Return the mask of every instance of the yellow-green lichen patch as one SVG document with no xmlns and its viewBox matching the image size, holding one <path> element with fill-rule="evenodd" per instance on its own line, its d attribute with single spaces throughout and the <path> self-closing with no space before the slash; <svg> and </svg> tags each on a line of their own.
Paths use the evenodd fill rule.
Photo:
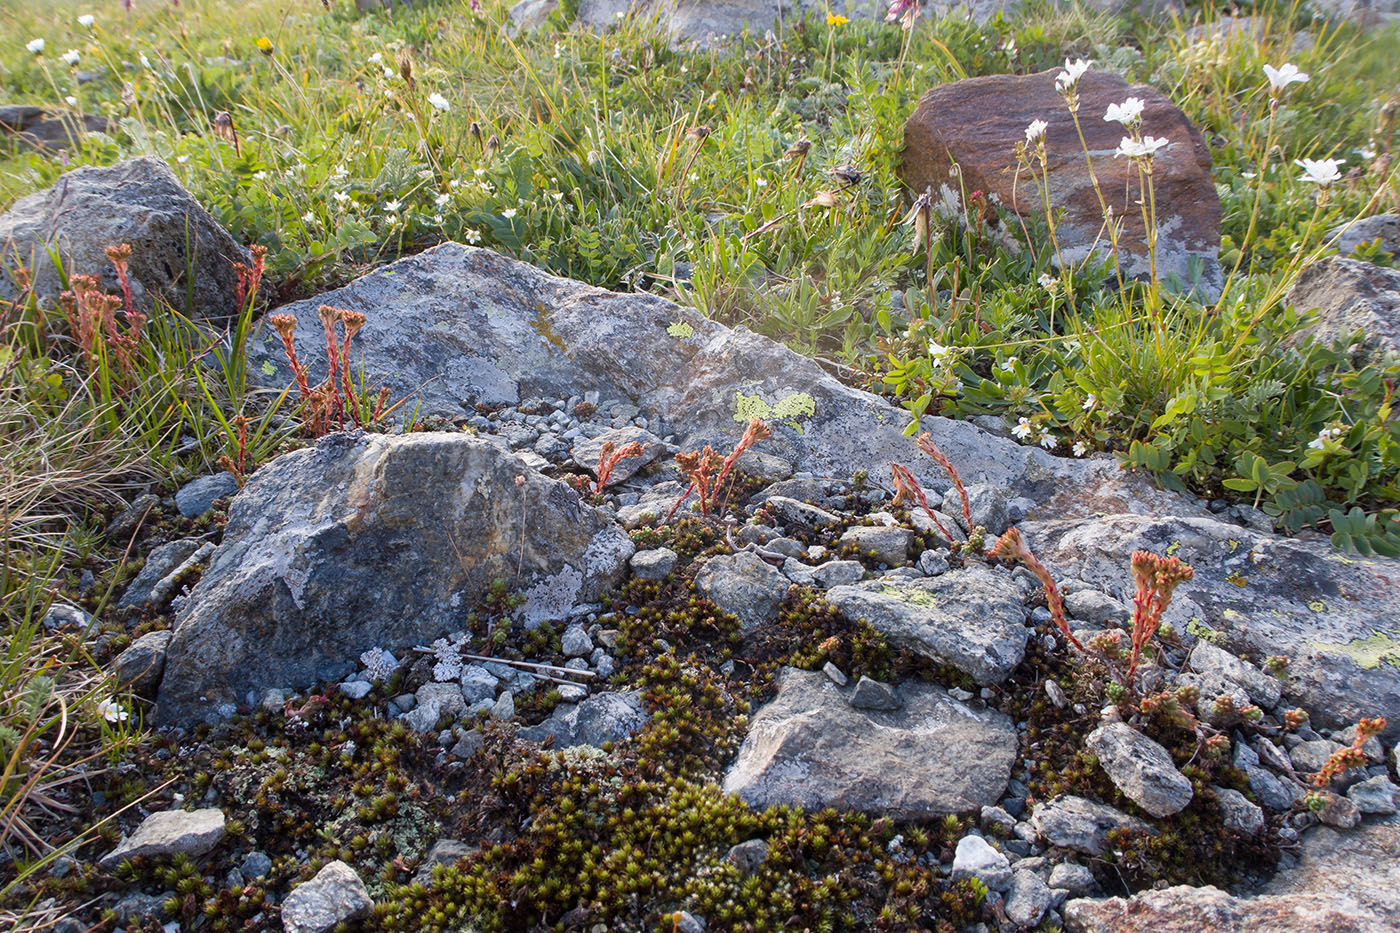
<svg viewBox="0 0 1400 933">
<path fill-rule="evenodd" d="M 667 334 L 672 337 L 680 339 L 687 339 L 694 335 L 694 327 L 687 322 L 681 321 L 671 323 L 667 330 Z"/>
<path fill-rule="evenodd" d="M 1321 601 L 1316 600 L 1308 603 L 1308 608 L 1313 611 L 1319 613 L 1326 611 L 1327 607 L 1325 603 Z"/>
<path fill-rule="evenodd" d="M 1186 628 L 1188 633 L 1193 636 L 1213 644 L 1218 644 L 1224 641 L 1224 634 L 1208 627 L 1198 618 L 1192 618 L 1188 623 Z"/>
<path fill-rule="evenodd" d="M 1314 642 L 1313 647 L 1332 653 L 1349 657 L 1362 669 L 1375 669 L 1383 663 L 1400 669 L 1400 643 L 1393 637 L 1395 633 L 1374 632 L 1369 636 L 1343 644 L 1324 642 Z"/>
<path fill-rule="evenodd" d="M 815 399 L 808 393 L 793 393 L 785 396 L 772 405 L 756 394 L 751 396 L 736 391 L 734 421 L 745 424 L 755 418 L 766 421 L 775 420 L 781 421 L 796 430 L 801 431 L 801 421 L 815 416 Z"/>
<path fill-rule="evenodd" d="M 532 327 L 539 336 L 562 353 L 567 356 L 567 346 L 554 330 L 549 309 L 541 303 L 536 306 L 536 312 L 531 322 Z"/>
<path fill-rule="evenodd" d="M 906 603 L 934 609 L 938 604 L 937 596 L 917 588 L 904 588 L 890 584 L 883 584 L 880 589 L 880 593 L 894 598 Z"/>
</svg>

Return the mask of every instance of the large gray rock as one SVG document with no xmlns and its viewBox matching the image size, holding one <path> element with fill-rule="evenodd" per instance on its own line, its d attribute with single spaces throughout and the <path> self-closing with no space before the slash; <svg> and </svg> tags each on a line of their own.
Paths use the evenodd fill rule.
<svg viewBox="0 0 1400 933">
<path fill-rule="evenodd" d="M 339 924 L 364 916 L 375 906 L 363 882 L 353 868 L 339 860 L 327 864 L 310 880 L 292 889 L 283 903 L 281 913 L 285 933 L 327 933 Z"/>
<path fill-rule="evenodd" d="M 1329 257 L 1309 265 L 1303 270 L 1287 297 L 1287 303 L 1300 312 L 1312 315 L 1307 324 L 1289 338 L 1292 343 L 1309 338 L 1325 343 L 1349 338 L 1358 330 L 1364 335 L 1358 347 L 1359 355 L 1375 357 L 1400 352 L 1400 271 L 1342 257 Z"/>
<path fill-rule="evenodd" d="M 127 689 L 141 696 L 153 695 L 160 683 L 164 670 L 166 655 L 172 634 L 168 629 L 146 633 L 138 638 L 114 660 L 115 687 L 120 690 Z"/>
<path fill-rule="evenodd" d="M 828 589 L 825 599 L 852 620 L 863 619 L 886 636 L 893 644 L 954 667 L 970 675 L 980 686 L 1003 682 L 1022 660 L 1028 636 L 1020 589 L 1009 574 L 975 563 L 933 578 L 904 579 L 884 578 Z"/>
<path fill-rule="evenodd" d="M 44 151 L 52 151 L 70 147 L 79 142 L 87 132 L 107 133 L 111 123 L 105 118 L 97 115 L 45 110 L 41 107 L 25 105 L 0 106 L 0 144 L 7 149 L 11 147 Z"/>
<path fill-rule="evenodd" d="M 1148 825 L 1107 805 L 1076 796 L 1062 796 L 1036 805 L 1029 820 L 1038 835 L 1050 845 L 1095 856 L 1102 855 L 1108 843 L 1107 834 L 1116 829 L 1129 829 L 1141 832 L 1151 831 Z"/>
<path fill-rule="evenodd" d="M 1213 887 L 1180 886 L 1124 898 L 1070 900 L 1065 909 L 1066 928 L 1077 933 L 1237 933 L 1390 933 L 1400 924 L 1400 824 L 1395 818 L 1343 833 L 1323 826 L 1306 833 L 1297 865 L 1280 871 L 1255 897 L 1235 897 Z"/>
<path fill-rule="evenodd" d="M 99 864 L 106 869 L 114 868 L 126 860 L 142 856 L 159 857 L 181 854 L 193 857 L 205 854 L 217 845 L 225 834 L 225 817 L 220 809 L 210 808 L 191 811 L 173 810 L 154 813 L 147 817 L 131 836 L 123 838 L 115 849 L 100 859 Z"/>
<path fill-rule="evenodd" d="M 127 243 L 133 247 L 129 265 L 134 299 L 138 309 L 149 313 L 158 297 L 179 311 L 218 321 L 236 314 L 233 263 L 249 263 L 249 255 L 180 184 L 165 162 L 146 155 L 106 167 L 83 167 L 63 175 L 52 188 L 21 198 L 0 219 L 0 250 L 9 260 L 16 256 L 33 270 L 35 290 L 45 301 L 57 298 L 61 280 L 45 249 L 56 245 L 66 273 L 101 275 L 106 285 L 114 287 L 117 279 L 105 249 Z M 0 274 L 0 298 L 14 297 L 14 285 Z"/>
<path fill-rule="evenodd" d="M 1133 593 L 1129 564 L 1134 549 L 1173 554 L 1195 567 L 1194 579 L 1179 585 L 1164 618 L 1188 639 L 1194 627 L 1204 626 L 1221 634 L 1227 646 L 1256 657 L 1287 654 L 1291 659 L 1283 689 L 1283 700 L 1309 709 L 1318 728 L 1339 728 L 1378 714 L 1387 717 L 1392 737 L 1400 733 L 1400 642 L 1394 638 L 1394 607 L 1391 595 L 1400 585 L 1400 562 L 1383 558 L 1343 558 L 1321 537 L 1286 539 L 1206 518 L 1152 517 L 1120 515 L 1099 519 L 1024 523 L 1020 526 L 1031 548 L 1057 576 L 1078 578 L 1129 603 Z"/>
<path fill-rule="evenodd" d="M 1244 689 L 1250 700 L 1265 709 L 1271 709 L 1277 705 L 1282 695 L 1282 683 L 1275 677 L 1203 639 L 1197 642 L 1189 657 L 1189 664 L 1195 671 L 1216 674 Z"/>
<path fill-rule="evenodd" d="M 1086 748 L 1098 758 L 1101 766 L 1122 793 L 1153 816 L 1164 817 L 1177 813 L 1190 803 L 1193 796 L 1192 784 L 1177 768 L 1165 748 L 1126 724 L 1120 722 L 1106 724 L 1094 730 L 1086 740 Z"/>
<path fill-rule="evenodd" d="M 536 726 L 520 729 L 520 737 L 541 743 L 552 736 L 554 749 L 584 745 L 600 747 L 609 742 L 621 742 L 642 727 L 650 719 L 639 690 L 625 693 L 611 692 L 594 695 L 577 704 L 567 704 L 557 707 L 551 716 Z"/>
<path fill-rule="evenodd" d="M 283 456 L 259 470 L 232 503 L 222 544 L 177 621 L 158 701 L 158 719 L 167 723 L 203 716 L 269 687 L 304 687 L 351 673 L 361 653 L 376 647 L 396 653 L 467 626 L 467 615 L 496 579 L 526 598 L 518 613 L 527 627 L 566 616 L 571 606 L 596 599 L 622 576 L 634 546 L 624 532 L 562 483 L 547 479 L 491 444 L 468 435 L 446 433 L 387 436 L 347 433 L 328 436 L 315 445 Z"/>
<path fill-rule="evenodd" d="M 722 452 L 731 449 L 751 417 L 764 417 L 774 434 L 760 448 L 818 476 L 850 477 L 857 470 L 888 476 L 890 460 L 906 463 L 931 495 L 950 488 L 949 478 L 904 435 L 910 414 L 873 395 L 843 385 L 813 361 L 743 328 L 731 329 L 654 295 L 613 293 L 549 274 L 487 250 L 447 243 L 375 271 L 341 289 L 278 309 L 297 319 L 296 338 L 314 381 L 324 377 L 323 330 L 316 310 L 322 303 L 367 313 L 368 322 L 355 340 L 356 364 L 422 415 L 459 415 L 481 402 L 511 405 L 528 396 L 567 397 L 589 390 L 634 404 L 684 432 L 678 443 L 687 450 L 709 442 Z M 1205 514 L 1194 500 L 1156 490 L 1149 481 L 1120 471 L 1113 462 L 1064 458 L 990 434 L 969 423 L 926 416 L 921 425 L 957 466 L 966 484 L 984 483 L 1041 502 L 1059 518 L 1129 510 L 1160 514 Z M 266 327 L 250 342 L 250 380 L 280 389 L 292 382 L 280 342 Z M 663 515 L 671 502 L 653 504 Z"/>
<path fill-rule="evenodd" d="M 1349 256 L 1362 244 L 1377 243 L 1381 249 L 1394 255 L 1400 255 L 1400 214 L 1386 213 L 1362 218 L 1329 230 L 1327 234 L 1328 239 L 1337 238 L 1336 247 L 1342 256 Z"/>
<path fill-rule="evenodd" d="M 787 804 L 816 810 L 827 806 L 902 819 L 922 819 L 950 813 L 975 813 L 996 802 L 1005 791 L 1018 744 L 1012 720 L 999 712 L 973 710 L 930 683 L 908 682 L 897 688 L 903 705 L 896 711 L 860 710 L 848 705 L 842 691 L 822 673 L 787 668 L 780 675 L 778 696 L 756 713 L 737 758 L 724 779 L 724 788 L 756 808 Z"/>
<path fill-rule="evenodd" d="M 789 590 L 790 582 L 779 570 L 747 550 L 735 554 L 718 556 L 707 561 L 695 576 L 696 592 L 714 603 L 722 611 L 734 614 L 740 621 L 742 631 L 747 633 L 776 620 L 779 608 Z"/>
</svg>

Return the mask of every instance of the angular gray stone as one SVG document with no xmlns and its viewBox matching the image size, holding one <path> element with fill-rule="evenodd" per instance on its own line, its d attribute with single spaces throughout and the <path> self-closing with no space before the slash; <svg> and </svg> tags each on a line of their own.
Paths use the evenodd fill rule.
<svg viewBox="0 0 1400 933">
<path fill-rule="evenodd" d="M 1400 352 L 1400 270 L 1382 267 L 1358 260 L 1330 256 L 1305 267 L 1287 297 L 1287 303 L 1300 313 L 1310 313 L 1310 322 L 1295 332 L 1288 340 L 1297 344 L 1310 337 L 1323 343 L 1349 338 L 1358 330 L 1364 333 L 1359 350 L 1359 358 L 1379 359 L 1382 355 Z"/>
<path fill-rule="evenodd" d="M 1005 891 L 1012 883 L 1012 871 L 1007 856 L 994 848 L 981 836 L 970 834 L 960 838 L 955 849 L 951 878 L 955 881 L 976 878 L 992 891 Z"/>
<path fill-rule="evenodd" d="M 1243 688 L 1251 701 L 1265 709 L 1271 709 L 1277 705 L 1282 695 L 1282 684 L 1278 679 L 1246 661 L 1240 659 L 1205 640 L 1200 638 L 1192 650 L 1188 662 L 1195 671 L 1215 673 Z"/>
<path fill-rule="evenodd" d="M 1262 829 L 1265 822 L 1264 815 L 1260 807 L 1250 801 L 1240 792 L 1229 788 L 1213 787 L 1217 797 L 1217 803 L 1226 827 L 1248 834 L 1254 834 Z"/>
<path fill-rule="evenodd" d="M 168 575 L 197 552 L 203 542 L 196 538 L 185 538 L 168 542 L 153 549 L 148 555 L 141 569 L 129 585 L 118 603 L 118 608 L 128 608 L 145 607 L 150 603 L 157 591 L 157 585 Z"/>
<path fill-rule="evenodd" d="M 128 689 L 140 696 L 152 696 L 159 685 L 164 669 L 167 651 L 172 635 L 168 629 L 146 633 L 137 639 L 114 660 L 115 685 L 119 690 Z"/>
<path fill-rule="evenodd" d="M 572 446 L 571 457 L 575 464 L 596 474 L 599 465 L 603 444 L 609 442 L 613 443 L 616 450 L 620 450 L 628 444 L 634 442 L 639 443 L 644 451 L 639 455 L 629 456 L 617 461 L 613 468 L 609 482 L 609 486 L 623 483 L 643 467 L 657 460 L 666 453 L 666 445 L 656 435 L 634 426 L 608 430 L 594 438 L 581 438 Z"/>
<path fill-rule="evenodd" d="M 412 710 L 403 715 L 404 722 L 415 732 L 424 733 L 435 730 L 437 722 L 444 715 L 458 717 L 466 711 L 466 703 L 460 685 L 455 682 L 426 684 L 417 691 L 415 704 Z"/>
<path fill-rule="evenodd" d="M 892 567 L 903 566 L 908 558 L 908 552 L 915 534 L 905 527 L 858 526 L 847 529 L 838 540 L 840 544 L 854 546 L 862 556 L 870 554 L 878 561 Z"/>
<path fill-rule="evenodd" d="M 249 263 L 249 255 L 181 185 L 167 165 L 157 157 L 142 156 L 104 167 L 81 167 L 65 174 L 51 188 L 19 199 L 0 219 L 0 248 L 8 258 L 18 257 L 33 269 L 35 291 L 45 300 L 55 301 L 62 284 L 45 247 L 56 245 L 67 274 L 99 274 L 107 286 L 115 288 L 117 278 L 104 250 L 127 242 L 134 248 L 128 264 L 136 308 L 150 314 L 158 296 L 179 311 L 219 322 L 236 314 L 233 263 Z M 0 298 L 15 298 L 14 284 L 0 273 Z M 192 307 L 187 307 L 187 288 L 192 292 Z"/>
<path fill-rule="evenodd" d="M 1168 752 L 1158 743 L 1124 723 L 1118 722 L 1097 727 L 1086 739 L 1086 748 L 1098 758 L 1101 766 L 1121 792 L 1150 814 L 1160 818 L 1177 813 L 1189 804 L 1193 796 L 1192 783 L 1177 769 Z"/>
<path fill-rule="evenodd" d="M 674 571 L 678 560 L 676 552 L 667 547 L 639 551 L 631 557 L 630 564 L 634 575 L 640 579 L 651 580 L 663 580 Z"/>
<path fill-rule="evenodd" d="M 1397 802 L 1400 802 L 1400 789 L 1383 773 L 1357 783 L 1348 789 L 1347 796 L 1356 806 L 1360 813 L 1367 814 L 1389 815 L 1397 812 Z"/>
<path fill-rule="evenodd" d="M 526 600 L 517 613 L 527 628 L 545 620 L 564 618 L 572 606 L 595 599 L 621 579 L 634 546 L 623 530 L 586 504 L 565 484 L 545 478 L 488 443 L 465 434 L 425 433 L 397 436 L 344 433 L 281 457 L 259 469 L 232 505 L 222 544 L 176 622 L 156 711 L 160 722 L 187 721 L 269 685 L 299 688 L 352 673 L 361 654 L 374 646 L 397 653 L 463 627 L 475 601 L 499 578 Z"/>
<path fill-rule="evenodd" d="M 1014 872 L 1007 895 L 1005 907 L 1008 918 L 1016 925 L 1028 928 L 1035 927 L 1050 907 L 1053 897 L 1049 888 L 1036 872 L 1023 869 Z"/>
<path fill-rule="evenodd" d="M 983 527 L 988 535 L 997 536 L 1005 531 L 1009 522 L 1008 499 L 1004 491 L 993 486 L 984 484 L 976 484 L 966 487 L 969 509 L 974 527 Z M 953 517 L 954 521 L 965 531 L 969 531 L 962 510 L 962 500 L 955 489 L 950 489 L 944 495 L 942 512 Z"/>
<path fill-rule="evenodd" d="M 843 560 L 835 560 L 818 565 L 811 574 L 816 583 L 824 588 L 853 584 L 861 580 L 865 574 L 865 567 L 857 561 Z"/>
<path fill-rule="evenodd" d="M 1328 231 L 1326 235 L 1329 240 L 1337 236 L 1336 248 L 1342 256 L 1350 256 L 1360 245 L 1378 242 L 1381 249 L 1394 255 L 1400 255 L 1400 214 L 1384 213 L 1361 218 L 1349 224 L 1344 224 Z"/>
<path fill-rule="evenodd" d="M 373 909 L 374 905 L 363 882 L 353 868 L 339 860 L 327 864 L 310 880 L 295 887 L 283 902 L 281 910 L 284 933 L 327 933 L 341 923 L 363 917 Z"/>
<path fill-rule="evenodd" d="M 594 646 L 583 625 L 575 622 L 567 627 L 561 639 L 562 650 L 567 658 L 580 658 L 585 657 L 592 653 Z"/>
<path fill-rule="evenodd" d="M 150 814 L 131 836 L 123 838 L 116 848 L 98 861 L 103 869 L 112 869 L 126 860 L 142 856 L 161 857 L 180 854 L 195 857 L 205 854 L 216 846 L 225 835 L 225 817 L 221 810 L 212 808 L 191 811 L 171 810 Z"/>
<path fill-rule="evenodd" d="M 829 589 L 825 599 L 853 621 L 863 619 L 887 636 L 891 643 L 956 668 L 972 676 L 979 686 L 1003 682 L 1022 660 L 1028 635 L 1020 592 L 1010 575 L 976 563 L 935 577 L 906 580 L 880 579 Z"/>
<path fill-rule="evenodd" d="M 1093 589 L 1081 589 L 1064 594 L 1065 608 L 1071 618 L 1095 625 L 1107 626 L 1125 623 L 1131 618 L 1130 612 L 1123 603 L 1112 597 Z"/>
<path fill-rule="evenodd" d="M 764 500 L 764 505 L 782 520 L 805 528 L 818 529 L 839 525 L 841 521 L 840 516 L 814 505 L 784 496 L 773 495 Z"/>
<path fill-rule="evenodd" d="M 1294 769 L 1302 775 L 1308 775 L 1321 771 L 1331 755 L 1342 748 L 1342 744 L 1326 739 L 1316 739 L 1298 744 L 1288 751 L 1288 755 Z"/>
<path fill-rule="evenodd" d="M 1117 829 L 1129 829 L 1140 832 L 1152 832 L 1148 825 L 1107 805 L 1075 796 L 1061 796 L 1049 801 L 1037 804 L 1031 814 L 1030 823 L 1039 836 L 1051 845 L 1093 856 L 1104 854 L 1108 832 Z"/>
<path fill-rule="evenodd" d="M 1006 787 L 1018 743 L 1011 719 L 996 711 L 976 711 L 950 698 L 944 690 L 923 682 L 908 682 L 897 688 L 904 706 L 897 712 L 862 711 L 849 706 L 841 690 L 823 674 L 787 668 L 780 673 L 778 697 L 757 711 L 736 759 L 724 779 L 724 789 L 757 808 L 784 803 L 816 810 L 827 806 L 902 819 L 922 819 L 950 813 L 975 813 L 999 800 Z"/>
<path fill-rule="evenodd" d="M 735 469 L 764 482 L 776 482 L 792 477 L 793 465 L 783 458 L 771 455 L 755 449 L 749 449 L 735 462 Z"/>
<path fill-rule="evenodd" d="M 462 696 L 467 703 L 474 703 L 483 699 L 491 699 L 495 697 L 499 681 L 497 677 L 484 667 L 479 665 L 469 665 L 463 669 L 459 679 Z"/>
<path fill-rule="evenodd" d="M 187 518 L 197 518 L 212 509 L 215 500 L 230 498 L 237 493 L 239 488 L 237 480 L 226 471 L 199 477 L 185 484 L 176 492 L 176 505 L 181 515 Z"/>
<path fill-rule="evenodd" d="M 575 705 L 560 705 L 550 716 L 538 725 L 521 729 L 519 735 L 528 741 L 543 742 L 547 737 L 554 736 L 553 748 L 564 748 L 583 745 L 601 747 L 608 742 L 616 743 L 623 741 L 647 723 L 651 715 L 644 706 L 640 690 L 624 693 L 614 692 L 597 694 Z"/>
<path fill-rule="evenodd" d="M 457 416 L 479 403 L 512 405 L 529 396 L 564 398 L 590 391 L 628 403 L 684 432 L 676 443 L 688 451 L 710 442 L 719 451 L 731 450 L 751 416 L 763 416 L 773 434 L 760 449 L 814 475 L 848 477 L 860 470 L 887 475 L 890 460 L 905 462 L 930 494 L 941 494 L 951 483 L 934 461 L 918 454 L 905 430 L 912 416 L 882 399 L 840 383 L 813 360 L 742 328 L 731 329 L 696 312 L 649 294 L 610 292 L 548 274 L 485 249 L 444 244 L 381 268 L 341 289 L 278 309 L 296 318 L 296 337 L 315 382 L 324 377 L 320 304 L 366 312 L 368 320 L 356 339 L 357 364 L 420 415 Z M 1055 505 L 1048 514 L 1076 516 L 1126 508 L 1205 514 L 1193 500 L 1156 490 L 1148 480 L 1119 471 L 1116 463 L 1060 457 L 992 435 L 968 423 L 926 416 L 921 423 L 970 485 L 984 484 Z M 256 384 L 281 390 L 293 380 L 277 335 L 266 327 L 251 338 L 249 377 Z M 678 336 L 677 323 L 688 327 L 689 336 Z"/>
<path fill-rule="evenodd" d="M 478 847 L 472 846 L 459 840 L 447 838 L 440 838 L 433 843 L 416 872 L 413 879 L 414 883 L 430 884 L 432 880 L 432 869 L 439 865 L 450 866 L 479 851 Z"/>
<path fill-rule="evenodd" d="M 1339 728 L 1378 714 L 1388 719 L 1387 741 L 1400 734 L 1400 644 L 1388 634 L 1394 627 L 1394 605 L 1388 594 L 1400 587 L 1400 561 L 1378 557 L 1353 561 L 1341 560 L 1327 539 L 1283 538 L 1208 518 L 1160 517 L 1160 513 L 1079 520 L 1027 522 L 1019 526 L 1032 550 L 1058 578 L 1073 577 L 1117 597 L 1131 600 L 1130 556 L 1135 550 L 1171 553 L 1195 567 L 1195 577 L 1179 586 L 1164 619 L 1180 633 L 1187 633 L 1193 619 L 1207 623 L 1241 651 L 1260 657 L 1282 654 L 1291 658 L 1282 700 L 1309 710 L 1317 728 Z"/>
<path fill-rule="evenodd" d="M 1294 780 L 1280 777 L 1260 765 L 1252 765 L 1244 768 L 1252 789 L 1259 797 L 1264 806 L 1274 811 L 1281 812 L 1286 811 L 1305 797 L 1307 791 Z"/>
<path fill-rule="evenodd" d="M 742 874 L 749 875 L 756 871 L 767 859 L 769 852 L 769 846 L 766 840 L 760 839 L 752 839 L 732 846 L 725 856 L 725 860 L 736 867 Z"/>
<path fill-rule="evenodd" d="M 780 606 L 787 594 L 791 582 L 778 570 L 748 550 L 734 554 L 717 556 L 707 561 L 695 577 L 695 590 L 723 611 L 737 616 L 743 632 L 747 633 L 775 620 Z"/>
<path fill-rule="evenodd" d="M 879 682 L 862 675 L 852 692 L 849 701 L 850 705 L 858 709 L 879 710 L 894 710 L 900 708 L 901 702 L 897 691 L 888 684 Z"/>
<path fill-rule="evenodd" d="M 1098 885 L 1090 869 L 1078 863 L 1071 861 L 1066 861 L 1055 865 L 1052 869 L 1049 878 L 1049 887 L 1065 891 L 1071 896 L 1083 894 L 1093 890 Z"/>
</svg>

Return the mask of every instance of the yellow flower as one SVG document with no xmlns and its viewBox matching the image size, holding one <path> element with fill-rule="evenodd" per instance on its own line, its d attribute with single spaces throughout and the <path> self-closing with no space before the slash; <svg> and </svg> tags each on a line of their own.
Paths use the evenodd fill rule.
<svg viewBox="0 0 1400 933">
<path fill-rule="evenodd" d="M 261 53 L 268 56 L 272 55 L 274 47 L 270 38 L 266 36 L 262 36 L 257 39 L 255 44 Z"/>
<path fill-rule="evenodd" d="M 849 19 L 842 14 L 828 13 L 826 21 L 828 26 L 839 27 L 849 23 Z"/>
</svg>

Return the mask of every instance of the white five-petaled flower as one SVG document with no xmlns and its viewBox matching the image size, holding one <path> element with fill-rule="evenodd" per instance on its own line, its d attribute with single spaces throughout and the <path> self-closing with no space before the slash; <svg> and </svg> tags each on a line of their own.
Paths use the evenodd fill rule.
<svg viewBox="0 0 1400 933">
<path fill-rule="evenodd" d="M 475 229 L 469 228 L 463 231 L 463 239 L 469 244 L 476 244 L 480 242 L 481 238 L 481 232 Z"/>
<path fill-rule="evenodd" d="M 1083 457 L 1087 451 L 1087 447 L 1083 441 L 1076 441 L 1072 448 L 1072 451 L 1075 457 Z"/>
<path fill-rule="evenodd" d="M 336 191 L 332 193 L 332 197 L 339 203 L 344 203 L 350 200 L 351 196 L 343 191 Z"/>
<path fill-rule="evenodd" d="M 77 22 L 85 28 L 89 29 L 93 28 L 95 21 L 95 17 L 91 14 L 85 14 L 77 17 Z"/>
<path fill-rule="evenodd" d="M 1076 86 L 1083 75 L 1094 64 L 1092 60 L 1079 59 L 1073 62 L 1067 58 L 1065 62 L 1065 70 L 1058 75 L 1056 81 L 1056 87 L 1061 93 Z"/>
<path fill-rule="evenodd" d="M 1340 179 L 1341 175 L 1338 168 L 1346 160 L 1328 159 L 1315 160 L 1305 159 L 1294 160 L 1296 164 L 1304 169 L 1304 174 L 1300 179 L 1305 182 L 1314 183 L 1324 187 Z"/>
<path fill-rule="evenodd" d="M 1043 138 L 1048 127 L 1048 123 L 1044 120 L 1036 119 L 1029 124 L 1025 130 L 1025 137 L 1028 143 L 1035 143 Z"/>
<path fill-rule="evenodd" d="M 1010 356 L 1000 364 L 1000 368 L 1005 371 L 1010 371 L 1018 361 L 1017 356 Z"/>
<path fill-rule="evenodd" d="M 434 92 L 428 96 L 429 103 L 436 109 L 443 112 L 447 112 L 451 109 L 451 105 L 445 97 L 438 93 Z"/>
<path fill-rule="evenodd" d="M 1022 440 L 1026 439 L 1031 435 L 1033 428 L 1029 419 L 1025 417 L 1020 417 L 1018 424 L 1012 430 L 1013 435 Z"/>
<path fill-rule="evenodd" d="M 76 49 L 70 49 L 62 54 L 61 59 L 71 67 L 76 67 L 80 60 L 80 52 Z"/>
<path fill-rule="evenodd" d="M 65 102 L 71 107 L 77 107 L 79 102 L 76 96 L 69 95 L 65 97 Z"/>
<path fill-rule="evenodd" d="M 303 214 L 302 219 L 304 222 L 309 224 L 315 222 L 316 218 L 314 214 L 310 211 Z"/>
<path fill-rule="evenodd" d="M 1170 143 L 1167 139 L 1148 136 L 1139 141 L 1127 137 L 1123 137 L 1118 148 L 1115 152 L 1115 156 L 1127 156 L 1134 159 L 1145 158 L 1150 158 L 1160 149 Z"/>
<path fill-rule="evenodd" d="M 435 199 L 435 205 L 440 208 L 445 206 L 451 201 L 451 196 L 445 193 L 438 195 Z"/>
<path fill-rule="evenodd" d="M 129 713 L 113 700 L 109 699 L 105 699 L 99 702 L 97 709 L 98 713 L 109 723 L 117 723 L 129 720 Z"/>
<path fill-rule="evenodd" d="M 1082 410 L 1089 411 L 1096 405 L 1098 401 L 1096 396 L 1094 393 L 1090 393 L 1083 402 L 1082 406 Z"/>
<path fill-rule="evenodd" d="M 1042 273 L 1038 279 L 1038 283 L 1047 290 L 1053 290 L 1057 284 L 1058 280 L 1047 273 Z"/>
<path fill-rule="evenodd" d="M 1058 444 L 1058 440 L 1047 432 L 1042 434 L 1039 440 L 1039 445 L 1048 450 L 1054 449 Z"/>
<path fill-rule="evenodd" d="M 506 219 L 513 219 L 516 215 L 518 211 L 514 208 L 509 208 L 501 211 L 501 216 Z"/>
<path fill-rule="evenodd" d="M 1129 97 L 1120 104 L 1110 104 L 1105 113 L 1104 122 L 1118 122 L 1126 127 L 1136 126 L 1140 121 L 1145 105 L 1142 99 L 1135 97 Z"/>
<path fill-rule="evenodd" d="M 949 358 L 952 353 L 952 348 L 940 344 L 935 341 L 930 341 L 928 348 L 930 358 L 934 360 L 943 361 Z"/>
<path fill-rule="evenodd" d="M 1294 83 L 1306 83 L 1310 78 L 1309 74 L 1302 72 L 1293 63 L 1286 63 L 1281 67 L 1276 69 L 1266 63 L 1263 68 L 1272 90 L 1276 93 L 1283 91 L 1290 85 Z"/>
<path fill-rule="evenodd" d="M 42 54 L 45 48 L 46 41 L 43 37 L 30 40 L 26 45 L 26 49 L 32 54 L 37 56 Z"/>
<path fill-rule="evenodd" d="M 384 208 L 387 213 L 393 213 L 399 211 L 402 206 L 401 201 L 394 199 L 384 205 Z"/>
<path fill-rule="evenodd" d="M 382 53 L 378 52 L 374 52 L 368 57 L 367 61 L 372 64 L 378 64 L 382 63 Z"/>
<path fill-rule="evenodd" d="M 1309 442 L 1308 447 L 1315 450 L 1324 450 L 1328 441 L 1335 441 L 1345 432 L 1340 428 L 1325 428 L 1320 431 L 1318 435 L 1314 440 Z"/>
</svg>

